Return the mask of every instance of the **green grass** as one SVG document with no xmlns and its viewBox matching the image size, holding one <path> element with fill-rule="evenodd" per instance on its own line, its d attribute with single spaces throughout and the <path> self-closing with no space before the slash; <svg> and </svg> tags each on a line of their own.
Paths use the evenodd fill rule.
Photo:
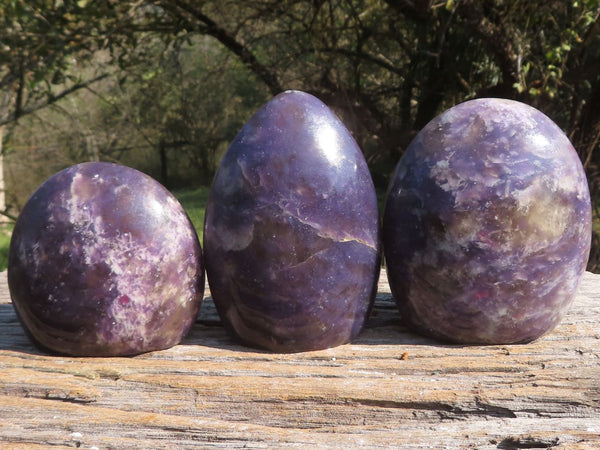
<svg viewBox="0 0 600 450">
<path fill-rule="evenodd" d="M 11 235 L 13 225 L 0 225 L 0 271 L 6 270 L 8 262 L 8 257 Z"/>
<path fill-rule="evenodd" d="M 210 189 L 209 187 L 201 187 L 193 190 L 181 190 L 173 192 L 174 196 L 179 200 L 193 224 L 196 230 L 201 243 L 202 243 L 205 208 L 207 202 Z"/>
</svg>

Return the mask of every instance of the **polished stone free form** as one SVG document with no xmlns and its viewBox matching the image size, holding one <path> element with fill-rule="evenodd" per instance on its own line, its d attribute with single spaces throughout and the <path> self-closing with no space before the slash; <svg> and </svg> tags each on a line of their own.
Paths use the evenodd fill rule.
<svg viewBox="0 0 600 450">
<path fill-rule="evenodd" d="M 390 286 L 406 322 L 420 332 L 445 340 L 461 343 L 520 343 L 530 341 L 554 329 L 572 302 L 589 256 L 591 236 L 591 210 L 589 190 L 582 165 L 574 148 L 558 126 L 538 110 L 519 102 L 496 99 L 479 99 L 457 105 L 431 121 L 416 137 L 399 162 L 389 186 L 383 222 L 383 242 Z"/>
<path fill-rule="evenodd" d="M 364 323 L 374 298 L 379 270 L 378 216 L 375 190 L 363 155 L 347 129 L 327 106 L 311 95 L 297 91 L 285 91 L 263 106 L 243 127 L 222 159 L 211 189 L 207 207 L 204 231 L 204 247 L 208 281 L 218 312 L 227 329 L 245 344 L 274 351 L 289 352 L 328 348 L 347 342 L 358 334 Z"/>
<path fill-rule="evenodd" d="M 180 342 L 196 319 L 204 289 L 204 274 L 200 244 L 193 226 L 178 201 L 155 180 L 131 168 L 107 163 L 84 163 L 61 171 L 42 184 L 25 205 L 15 226 L 11 242 L 8 266 L 8 281 L 12 300 L 18 315 L 33 341 L 45 350 L 78 356 L 121 356 L 168 348 Z"/>
</svg>

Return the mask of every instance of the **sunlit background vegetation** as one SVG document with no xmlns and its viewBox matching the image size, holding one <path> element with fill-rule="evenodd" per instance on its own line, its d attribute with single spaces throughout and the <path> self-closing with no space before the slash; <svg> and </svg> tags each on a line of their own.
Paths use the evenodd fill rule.
<svg viewBox="0 0 600 450">
<path fill-rule="evenodd" d="M 442 110 L 465 100 L 485 96 L 513 98 L 539 108 L 560 125 L 572 141 L 586 168 L 595 206 L 600 203 L 600 0 L 250 0 L 246 1 L 138 0 L 0 0 L 0 125 L 3 129 L 2 148 L 8 216 L 16 217 L 30 194 L 44 179 L 68 165 L 93 159 L 130 165 L 153 176 L 176 194 L 200 231 L 207 193 L 218 162 L 237 131 L 261 104 L 284 89 L 300 89 L 313 93 L 338 113 L 363 150 L 379 192 L 384 192 L 393 168 L 417 131 Z M 599 226 L 596 225 L 590 270 L 598 270 L 600 262 Z M 0 268 L 5 267 L 4 253 L 9 241 L 10 223 L 0 235 Z"/>
</svg>

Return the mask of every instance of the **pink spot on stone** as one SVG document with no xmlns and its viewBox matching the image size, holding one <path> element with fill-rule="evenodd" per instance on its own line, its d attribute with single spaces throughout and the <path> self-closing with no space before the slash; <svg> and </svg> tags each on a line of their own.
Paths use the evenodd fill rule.
<svg viewBox="0 0 600 450">
<path fill-rule="evenodd" d="M 128 306 L 130 302 L 130 298 L 126 295 L 121 295 L 117 300 L 120 305 L 123 306 Z"/>
<path fill-rule="evenodd" d="M 490 297 L 490 291 L 488 290 L 477 290 L 473 295 L 473 296 L 475 300 L 479 300 L 486 299 Z"/>
</svg>

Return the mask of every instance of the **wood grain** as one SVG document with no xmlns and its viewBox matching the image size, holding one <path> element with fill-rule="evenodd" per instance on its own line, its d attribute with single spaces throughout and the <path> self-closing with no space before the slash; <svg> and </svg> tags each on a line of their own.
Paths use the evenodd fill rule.
<svg viewBox="0 0 600 450">
<path fill-rule="evenodd" d="M 237 447 L 260 448 L 308 447 L 313 448 L 572 448 L 577 449 L 600 448 L 600 275 L 586 273 L 575 303 L 559 327 L 550 334 L 528 345 L 478 346 L 447 345 L 418 336 L 402 328 L 383 273 L 373 314 L 365 330 L 354 343 L 323 351 L 292 354 L 275 354 L 248 349 L 231 341 L 222 328 L 210 297 L 206 298 L 195 327 L 182 344 L 170 349 L 130 358 L 74 358 L 42 354 L 30 344 L 15 317 L 3 272 L 0 276 L 0 446 L 8 448 L 142 448 Z"/>
</svg>

